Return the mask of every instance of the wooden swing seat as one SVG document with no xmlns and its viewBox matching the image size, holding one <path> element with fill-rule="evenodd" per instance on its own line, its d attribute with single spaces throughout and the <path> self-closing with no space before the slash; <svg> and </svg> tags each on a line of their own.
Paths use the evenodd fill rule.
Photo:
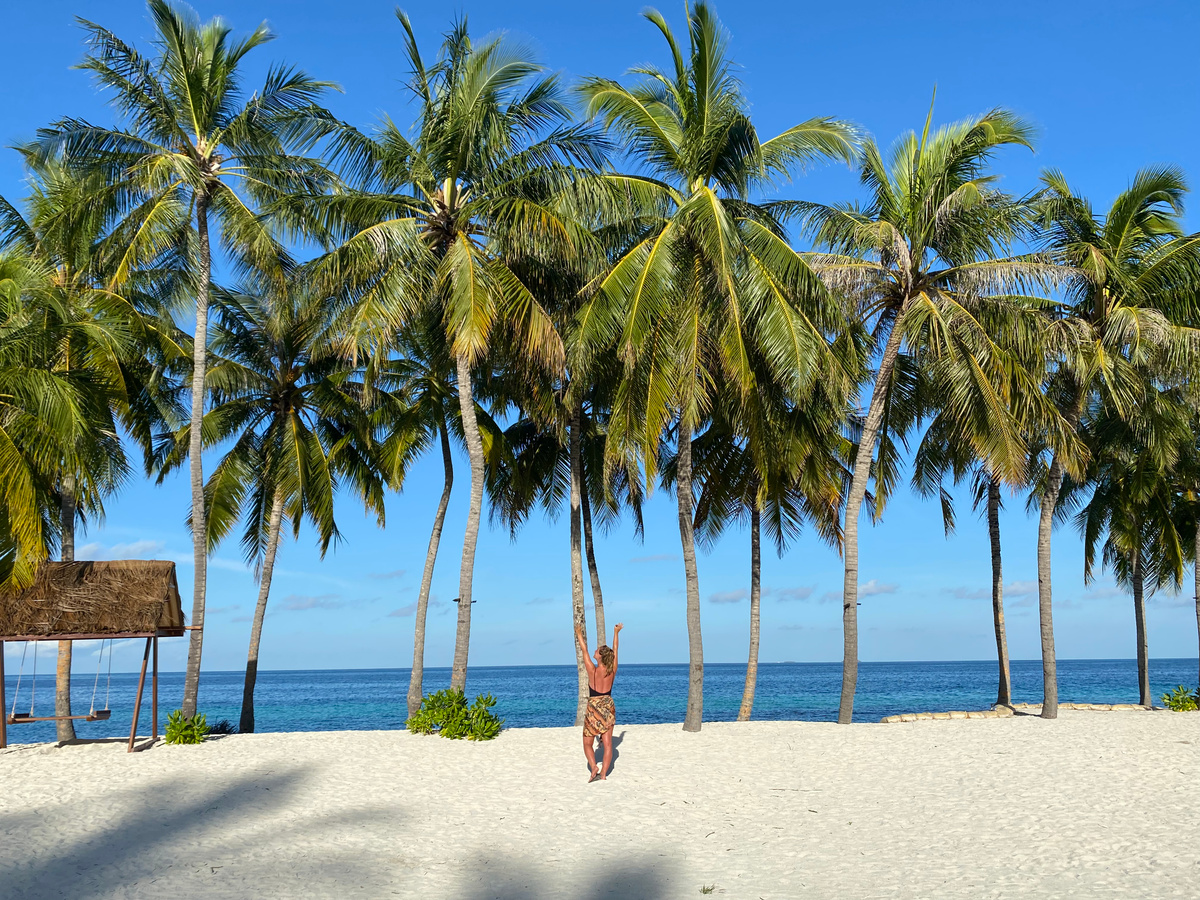
<svg viewBox="0 0 1200 900">
<path fill-rule="evenodd" d="M 88 714 L 80 714 L 65 716 L 34 716 L 28 713 L 15 713 L 5 717 L 8 725 L 45 721 L 73 720 L 102 721 L 110 719 L 112 710 L 105 709 L 103 710 L 96 710 Z"/>
</svg>

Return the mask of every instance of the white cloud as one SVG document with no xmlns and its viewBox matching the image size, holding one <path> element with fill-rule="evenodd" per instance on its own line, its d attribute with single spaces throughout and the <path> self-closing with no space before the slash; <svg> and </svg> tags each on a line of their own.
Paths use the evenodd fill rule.
<svg viewBox="0 0 1200 900">
<path fill-rule="evenodd" d="M 310 596 L 291 594 L 278 603 L 277 609 L 287 611 L 301 611 L 313 609 L 337 609 L 345 605 L 337 594 L 330 594 Z"/>
<path fill-rule="evenodd" d="M 709 597 L 709 602 L 719 604 L 726 604 L 737 603 L 747 598 L 747 591 L 743 589 L 728 591 L 712 593 Z"/>
<path fill-rule="evenodd" d="M 895 594 L 899 585 L 892 583 L 881 583 L 874 579 L 872 579 L 859 587 L 859 594 L 864 597 L 885 594 Z"/>
<path fill-rule="evenodd" d="M 1127 592 L 1123 589 L 1109 585 L 1103 585 L 1087 589 L 1084 595 L 1085 599 L 1106 599 L 1125 596 Z"/>
<path fill-rule="evenodd" d="M 838 602 L 842 600 L 842 594 L 836 592 L 830 591 L 822 594 L 818 601 L 821 604 Z"/>
<path fill-rule="evenodd" d="M 389 617 L 406 617 L 413 616 L 417 610 L 418 604 L 414 602 L 394 610 L 386 615 Z"/>
<path fill-rule="evenodd" d="M 234 604 L 217 607 L 210 607 L 206 606 L 205 615 L 216 615 L 234 611 L 240 609 L 240 604 Z"/>
<path fill-rule="evenodd" d="M 1030 580 L 1016 580 L 1010 582 L 1004 586 L 1004 590 L 1007 597 L 1015 598 L 1036 595 L 1038 590 L 1038 585 L 1036 581 Z"/>
<path fill-rule="evenodd" d="M 144 539 L 126 543 L 120 543 L 107 546 L 98 542 L 91 542 L 78 548 L 75 553 L 76 559 L 106 560 L 125 559 L 171 559 L 170 555 L 165 552 L 165 542 L 154 540 Z"/>
</svg>

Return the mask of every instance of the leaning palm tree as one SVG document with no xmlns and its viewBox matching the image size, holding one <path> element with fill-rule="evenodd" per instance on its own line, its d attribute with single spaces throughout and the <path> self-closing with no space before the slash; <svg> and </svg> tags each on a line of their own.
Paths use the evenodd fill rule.
<svg viewBox="0 0 1200 900">
<path fill-rule="evenodd" d="M 576 173 L 570 164 L 599 165 L 601 145 L 590 130 L 568 125 L 570 114 L 557 76 L 545 76 L 527 52 L 502 36 L 474 45 L 462 20 L 446 36 L 436 61 L 425 63 L 406 15 L 397 13 L 405 32 L 412 88 L 420 107 L 411 140 L 389 121 L 373 139 L 347 129 L 338 151 L 356 188 L 325 196 L 298 196 L 289 208 L 300 228 L 343 241 L 325 260 L 321 269 L 331 291 L 342 298 L 343 345 L 347 354 L 387 352 L 400 330 L 430 313 L 439 322 L 453 358 L 462 427 L 471 468 L 471 488 L 461 561 L 452 689 L 464 689 L 468 663 L 474 567 L 484 488 L 484 448 L 473 393 L 473 378 L 487 370 L 489 353 L 497 339 L 539 367 L 558 373 L 564 364 L 564 347 L 541 301 L 509 263 L 513 255 L 550 257 L 575 254 L 588 235 L 557 210 L 555 196 L 573 189 Z"/>
<path fill-rule="evenodd" d="M 1046 253 L 1074 273 L 1056 313 L 1062 348 L 1051 359 L 1050 395 L 1055 398 L 1073 431 L 1089 406 L 1101 405 L 1119 418 L 1132 415 L 1148 375 L 1171 385 L 1194 373 L 1200 348 L 1200 331 L 1188 325 L 1197 321 L 1195 303 L 1200 291 L 1200 234 L 1185 235 L 1182 228 L 1183 199 L 1187 189 L 1182 173 L 1172 166 L 1139 170 L 1129 188 L 1118 196 L 1105 214 L 1097 214 L 1086 199 L 1073 192 L 1061 173 L 1050 171 L 1043 175 L 1045 190 L 1039 205 Z M 1042 441 L 1050 458 L 1041 481 L 1038 539 L 1038 580 L 1044 692 L 1042 717 L 1056 718 L 1058 705 L 1051 590 L 1051 536 L 1069 452 L 1052 437 Z"/>
<path fill-rule="evenodd" d="M 708 5 L 699 3 L 688 7 L 688 46 L 682 50 L 660 12 L 645 13 L 665 38 L 674 65 L 668 72 L 649 65 L 632 70 L 643 79 L 632 88 L 606 78 L 587 78 L 580 89 L 588 102 L 588 116 L 599 116 L 644 172 L 632 176 L 611 175 L 643 208 L 629 228 L 625 248 L 580 315 L 579 337 L 584 346 L 616 348 L 625 371 L 614 401 L 607 439 L 612 459 L 636 450 L 643 460 L 648 484 L 655 478 L 661 435 L 672 425 L 677 447 L 676 499 L 686 587 L 686 613 L 689 641 L 689 685 L 684 730 L 700 730 L 703 710 L 703 656 L 693 518 L 691 438 L 710 410 L 714 385 L 728 381 L 744 396 L 757 388 L 749 357 L 759 347 L 773 380 L 800 396 L 821 371 L 828 373 L 826 333 L 837 328 L 838 310 L 787 242 L 770 208 L 749 198 L 807 164 L 826 159 L 854 159 L 858 135 L 849 125 L 827 117 L 806 121 L 769 140 L 760 142 L 727 52 L 728 36 Z"/>
<path fill-rule="evenodd" d="M 287 519 L 296 538 L 305 518 L 316 531 L 322 556 L 338 534 L 334 517 L 334 496 L 341 484 L 350 487 L 383 524 L 383 483 L 360 384 L 342 358 L 326 351 L 324 344 L 325 311 L 320 300 L 306 293 L 302 282 L 294 278 L 283 291 L 269 278 L 259 278 L 234 291 L 214 291 L 215 324 L 212 346 L 214 358 L 207 375 L 212 404 L 202 423 L 205 445 L 230 444 L 206 484 L 207 534 L 211 550 L 243 519 L 245 527 L 242 540 L 245 557 L 259 569 L 259 593 L 252 623 L 239 729 L 244 734 L 255 729 L 254 698 L 262 630 L 283 522 Z M 162 444 L 160 480 L 184 462 L 191 448 L 189 423 Z"/>
<path fill-rule="evenodd" d="M 202 24 L 189 7 L 160 0 L 148 0 L 157 55 L 150 59 L 101 25 L 79 19 L 88 36 L 89 53 L 81 64 L 112 95 L 126 127 L 114 129 L 66 118 L 39 132 L 38 145 L 43 156 L 61 155 L 68 165 L 99 173 L 111 184 L 128 188 L 128 204 L 143 208 L 146 222 L 194 215 L 193 272 L 196 323 L 191 380 L 191 429 L 190 468 L 195 576 L 189 651 L 182 706 L 185 716 L 195 714 L 203 638 L 206 579 L 206 541 L 200 423 L 203 413 L 211 268 L 210 225 L 215 225 L 220 242 L 231 257 L 281 278 L 287 266 L 287 256 L 264 219 L 252 207 L 292 191 L 317 189 L 326 175 L 319 163 L 298 154 L 327 131 L 331 119 L 314 104 L 328 85 L 286 66 L 271 67 L 260 90 L 247 97 L 241 87 L 246 55 L 274 37 L 264 24 L 239 41 L 232 38 L 231 27 L 219 18 Z M 133 243 L 118 267 L 135 267 L 144 263 L 143 250 L 157 256 L 164 248 Z"/>
<path fill-rule="evenodd" d="M 858 523 L 877 445 L 875 511 L 880 512 L 896 475 L 893 438 L 931 406 L 914 393 L 938 383 L 929 367 L 953 366 L 959 377 L 937 404 L 987 410 L 987 427 L 970 435 L 975 450 L 993 461 L 999 472 L 1017 474 L 1024 466 L 1024 444 L 1011 412 L 993 396 L 989 386 L 1001 377 L 1008 357 L 999 351 L 979 317 L 987 311 L 1009 304 L 1011 296 L 1054 274 L 1054 266 L 1036 259 L 1005 256 L 1009 243 L 1021 235 L 1027 216 L 1024 204 L 997 190 L 987 166 L 998 149 L 1006 145 L 1031 146 L 1031 126 L 1009 112 L 998 110 L 930 132 L 931 109 L 922 132 L 902 135 L 886 158 L 873 140 L 865 144 L 860 180 L 868 194 L 866 202 L 840 205 L 792 204 L 791 211 L 800 216 L 822 251 L 811 256 L 812 266 L 856 304 L 862 322 L 872 329 L 878 361 L 861 430 L 845 509 L 843 610 L 844 660 L 838 722 L 851 722 L 858 670 Z"/>
</svg>

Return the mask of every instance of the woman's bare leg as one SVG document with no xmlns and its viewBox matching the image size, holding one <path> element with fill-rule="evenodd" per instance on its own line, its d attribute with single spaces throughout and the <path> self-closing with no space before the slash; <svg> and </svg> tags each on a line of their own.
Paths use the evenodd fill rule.
<svg viewBox="0 0 1200 900">
<path fill-rule="evenodd" d="M 609 728 L 602 736 L 603 752 L 603 769 L 600 775 L 600 780 L 605 780 L 608 773 L 611 769 L 613 758 L 613 747 L 612 743 L 613 729 Z"/>
<path fill-rule="evenodd" d="M 590 736 L 585 733 L 583 739 L 584 752 L 589 766 L 589 781 L 593 779 L 597 772 L 597 764 L 595 758 L 594 743 L 595 739 L 594 736 Z"/>
</svg>

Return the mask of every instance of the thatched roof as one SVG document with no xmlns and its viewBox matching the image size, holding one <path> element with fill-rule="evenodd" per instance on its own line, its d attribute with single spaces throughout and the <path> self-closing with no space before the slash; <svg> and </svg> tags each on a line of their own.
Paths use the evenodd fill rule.
<svg viewBox="0 0 1200 900">
<path fill-rule="evenodd" d="M 0 591 L 0 638 L 23 636 L 111 635 L 156 633 L 175 636 L 183 635 L 184 621 L 173 561 L 120 560 L 115 561 L 47 562 L 40 566 L 33 583 L 23 590 Z"/>
</svg>

